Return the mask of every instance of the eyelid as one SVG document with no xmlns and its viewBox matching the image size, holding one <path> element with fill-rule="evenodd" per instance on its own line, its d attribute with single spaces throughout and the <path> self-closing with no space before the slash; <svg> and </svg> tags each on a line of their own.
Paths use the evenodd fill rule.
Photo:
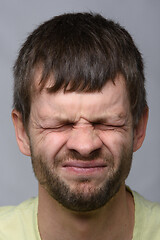
<svg viewBox="0 0 160 240">
<path fill-rule="evenodd" d="M 114 124 L 110 125 L 112 124 L 100 123 L 93 123 L 93 125 L 96 129 L 97 128 L 104 130 L 115 129 L 124 127 L 125 124 L 117 125 L 119 124 Z"/>
<path fill-rule="evenodd" d="M 63 124 L 55 126 L 51 127 L 53 126 L 46 127 L 48 126 L 44 127 L 41 127 L 45 130 L 58 131 L 56 132 L 60 131 L 64 131 L 72 127 L 74 125 L 71 123 L 65 123 L 67 124 Z"/>
</svg>

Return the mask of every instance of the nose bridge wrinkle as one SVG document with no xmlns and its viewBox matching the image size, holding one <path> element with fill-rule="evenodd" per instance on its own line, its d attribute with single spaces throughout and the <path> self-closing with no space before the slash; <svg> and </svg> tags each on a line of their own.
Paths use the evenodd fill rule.
<svg viewBox="0 0 160 240">
<path fill-rule="evenodd" d="M 80 130 L 84 130 L 84 132 L 88 131 L 92 131 L 90 130 L 94 128 L 93 127 L 90 123 L 79 123 L 75 125 L 73 129 L 74 131 L 74 129 L 78 131 L 80 128 Z"/>
<path fill-rule="evenodd" d="M 80 127 L 84 127 L 88 126 L 92 127 L 92 125 L 89 121 L 84 118 L 80 117 L 80 119 L 76 122 L 75 127 L 76 128 L 80 126 Z"/>
<path fill-rule="evenodd" d="M 93 137 L 95 133 L 93 132 L 95 132 L 93 126 L 89 123 L 81 123 L 83 124 L 79 123 L 81 124 L 76 124 L 73 129 L 72 132 L 73 130 L 73 135 L 81 136 L 85 138 L 85 136 L 87 137 L 91 137 L 91 138 Z"/>
</svg>

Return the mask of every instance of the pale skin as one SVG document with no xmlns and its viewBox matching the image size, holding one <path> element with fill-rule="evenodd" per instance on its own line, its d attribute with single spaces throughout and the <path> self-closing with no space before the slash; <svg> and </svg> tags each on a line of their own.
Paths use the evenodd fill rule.
<svg viewBox="0 0 160 240">
<path fill-rule="evenodd" d="M 41 153 L 48 160 L 47 164 L 49 165 L 56 155 L 63 155 L 72 149 L 84 157 L 88 157 L 92 152 L 98 149 L 104 149 L 114 157 L 114 170 L 116 170 L 119 164 L 119 156 L 123 146 L 132 146 L 134 152 L 140 148 L 144 139 L 146 130 L 148 115 L 148 109 L 146 108 L 136 127 L 133 130 L 133 123 L 128 96 L 123 76 L 118 75 L 114 83 L 110 81 L 104 86 L 101 92 L 89 93 L 64 93 L 61 91 L 55 94 L 48 93 L 45 89 L 32 100 L 29 124 L 27 134 L 23 125 L 21 114 L 14 109 L 12 115 L 15 128 L 17 141 L 21 152 L 27 156 L 31 156 L 30 147 L 30 141 L 32 142 L 35 153 Z M 76 240 L 99 240 L 103 239 L 114 240 L 128 240 L 132 239 L 134 224 L 134 203 L 131 194 L 126 190 L 124 180 L 117 194 L 104 206 L 96 210 L 83 213 L 72 211 L 64 207 L 49 195 L 45 187 L 39 184 L 38 226 L 42 240 Z M 91 160 L 84 163 L 84 161 L 71 160 L 67 163 L 59 164 L 54 170 L 59 177 L 73 190 L 77 190 L 77 182 L 79 187 L 79 191 L 83 191 L 84 196 L 88 193 L 88 189 L 95 189 L 101 186 L 109 177 L 111 173 L 110 166 L 107 166 L 101 158 L 95 162 Z M 82 177 L 90 179 L 84 183 L 79 182 Z"/>
</svg>

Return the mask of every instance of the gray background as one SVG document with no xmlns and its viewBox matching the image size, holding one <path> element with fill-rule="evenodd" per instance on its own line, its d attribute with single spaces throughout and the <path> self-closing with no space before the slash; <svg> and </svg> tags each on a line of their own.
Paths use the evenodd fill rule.
<svg viewBox="0 0 160 240">
<path fill-rule="evenodd" d="M 0 205 L 16 204 L 30 197 L 37 195 L 37 182 L 34 177 L 31 166 L 30 159 L 24 156 L 20 153 L 16 143 L 14 131 L 11 119 L 13 78 L 12 77 L 12 67 L 18 52 L 18 50 L 28 34 L 38 25 L 51 17 L 65 12 L 90 11 L 98 12 L 109 18 L 116 20 L 130 32 L 143 55 L 145 62 L 145 70 L 147 83 L 148 101 L 150 109 L 150 115 L 147 134 L 143 147 L 134 155 L 133 166 L 129 177 L 127 183 L 147 198 L 156 201 L 160 201 L 160 136 L 159 132 L 160 114 L 159 110 L 160 100 L 160 45 L 160 1 L 158 0 L 63 0 L 26 0 L 28 1 L 20 0 L 0 0 L 0 82 L 0 157 Z"/>
</svg>

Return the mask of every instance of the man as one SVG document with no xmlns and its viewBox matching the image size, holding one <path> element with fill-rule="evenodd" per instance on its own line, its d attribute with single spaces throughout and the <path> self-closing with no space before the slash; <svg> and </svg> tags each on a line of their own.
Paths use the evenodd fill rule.
<svg viewBox="0 0 160 240">
<path fill-rule="evenodd" d="M 14 67 L 15 84 L 14 89 L 14 107 L 12 114 L 18 144 L 21 152 L 26 155 L 31 157 L 34 171 L 39 183 L 39 191 L 38 198 L 28 200 L 16 207 L 6 207 L 1 209 L 0 218 L 0 239 L 53 240 L 82 240 L 99 240 L 103 239 L 110 240 L 136 240 L 140 239 L 149 240 L 160 240 L 160 205 L 148 201 L 124 185 L 130 170 L 132 159 L 132 154 L 140 148 L 144 140 L 148 116 L 148 110 L 144 85 L 144 78 L 142 58 L 131 37 L 126 30 L 119 25 L 98 15 L 90 13 L 77 13 L 58 16 L 39 26 L 28 38 L 22 47 Z"/>
</svg>

